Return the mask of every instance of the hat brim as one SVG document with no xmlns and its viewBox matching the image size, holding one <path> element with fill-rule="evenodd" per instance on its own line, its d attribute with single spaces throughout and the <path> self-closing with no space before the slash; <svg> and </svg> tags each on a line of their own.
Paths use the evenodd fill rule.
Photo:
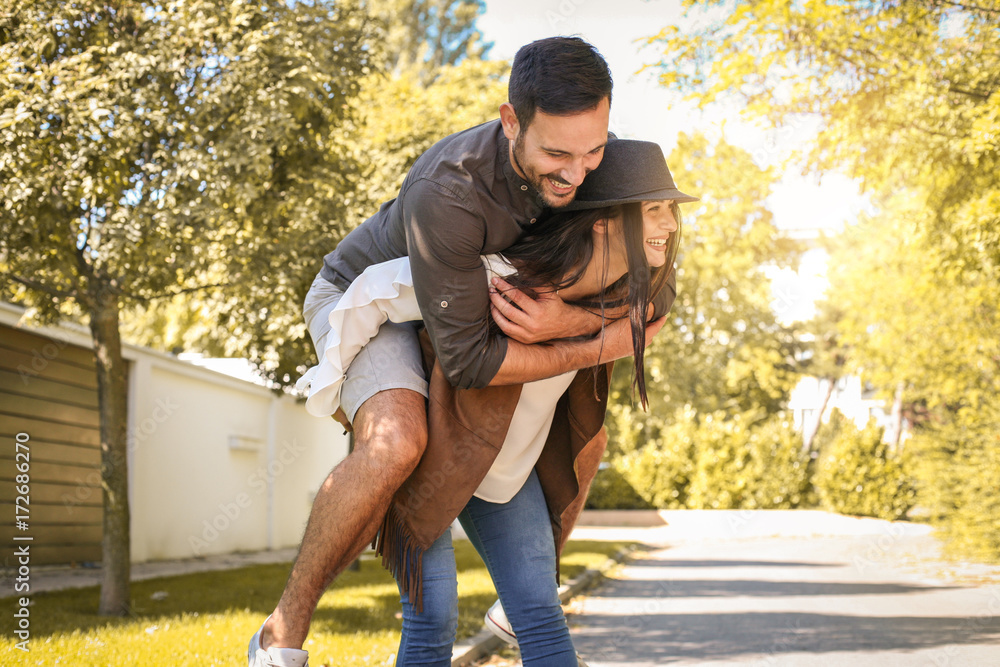
<svg viewBox="0 0 1000 667">
<path fill-rule="evenodd" d="M 586 210 L 646 201 L 671 200 L 680 203 L 699 201 L 698 197 L 683 193 L 676 189 L 665 189 L 631 196 L 624 198 L 594 201 L 576 199 L 561 210 L 569 211 Z"/>
</svg>

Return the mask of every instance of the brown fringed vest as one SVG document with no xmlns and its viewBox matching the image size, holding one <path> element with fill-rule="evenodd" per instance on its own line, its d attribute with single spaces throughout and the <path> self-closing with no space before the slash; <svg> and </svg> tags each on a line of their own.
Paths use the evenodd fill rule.
<svg viewBox="0 0 1000 667">
<path fill-rule="evenodd" d="M 520 385 L 458 390 L 450 385 L 436 361 L 426 331 L 421 336 L 425 367 L 429 368 L 428 443 L 420 463 L 394 497 L 373 544 L 384 566 L 394 575 L 419 612 L 422 608 L 421 555 L 445 532 L 466 505 L 490 469 L 502 445 L 521 390 Z M 535 467 L 548 507 L 558 559 L 584 501 L 608 441 L 603 427 L 612 363 L 580 371 L 558 403 L 549 435 Z"/>
</svg>

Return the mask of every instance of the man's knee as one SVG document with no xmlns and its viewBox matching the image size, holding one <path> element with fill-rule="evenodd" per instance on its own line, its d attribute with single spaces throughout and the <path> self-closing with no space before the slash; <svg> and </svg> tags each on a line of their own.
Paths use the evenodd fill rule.
<svg viewBox="0 0 1000 667">
<path fill-rule="evenodd" d="M 358 439 L 355 444 L 357 453 L 367 459 L 372 467 L 387 474 L 404 478 L 408 476 L 417 465 L 425 449 L 427 440 L 426 431 L 422 432 L 404 428 L 382 428 L 377 436 L 363 441 Z"/>
<path fill-rule="evenodd" d="M 367 401 L 358 412 L 355 418 L 355 453 L 369 460 L 371 465 L 391 476 L 407 477 L 422 457 L 427 441 L 426 403 L 421 395 L 405 390 L 394 390 L 390 392 L 380 392 Z"/>
</svg>

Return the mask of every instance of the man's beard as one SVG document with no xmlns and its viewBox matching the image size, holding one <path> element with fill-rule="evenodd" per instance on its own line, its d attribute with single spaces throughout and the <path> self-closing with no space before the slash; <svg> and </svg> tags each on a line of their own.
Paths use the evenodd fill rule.
<svg viewBox="0 0 1000 667">
<path fill-rule="evenodd" d="M 514 139 L 513 150 L 513 158 L 516 165 L 535 192 L 535 196 L 546 206 L 556 209 L 564 207 L 571 203 L 575 197 L 576 189 L 568 195 L 553 199 L 547 195 L 544 189 L 544 179 L 553 178 L 561 182 L 564 182 L 553 174 L 540 175 L 524 167 L 525 158 L 522 134 Z"/>
</svg>

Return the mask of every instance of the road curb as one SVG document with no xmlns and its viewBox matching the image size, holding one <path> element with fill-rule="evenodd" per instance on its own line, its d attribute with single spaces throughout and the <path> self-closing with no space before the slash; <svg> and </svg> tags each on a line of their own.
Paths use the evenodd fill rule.
<svg viewBox="0 0 1000 667">
<path fill-rule="evenodd" d="M 455 645 L 453 652 L 452 667 L 467 667 L 477 660 L 488 657 L 507 644 L 485 627 L 475 635 Z M 572 580 L 559 587 L 559 601 L 564 604 L 602 579 L 607 571 L 624 562 L 639 546 L 638 545 L 621 549 L 596 568 L 588 569 Z"/>
</svg>

